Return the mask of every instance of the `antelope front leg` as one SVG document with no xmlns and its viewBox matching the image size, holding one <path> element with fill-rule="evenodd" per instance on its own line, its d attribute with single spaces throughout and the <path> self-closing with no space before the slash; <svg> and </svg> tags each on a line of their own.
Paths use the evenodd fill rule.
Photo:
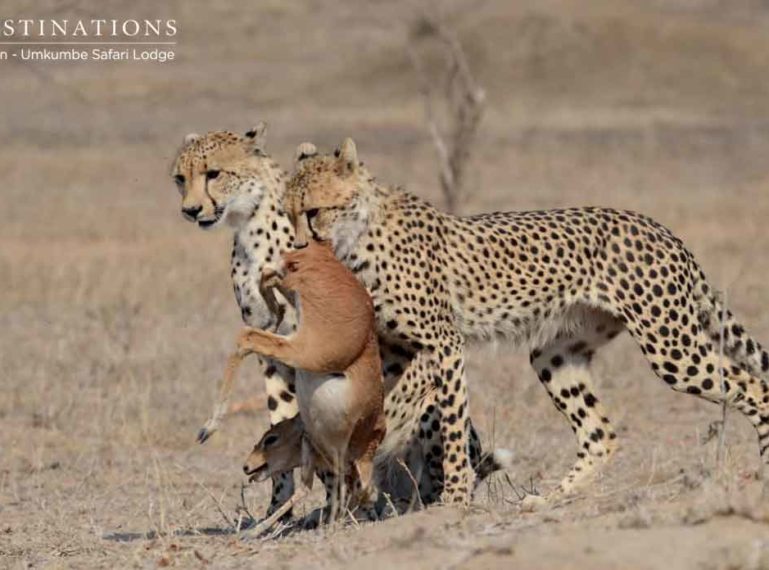
<svg viewBox="0 0 769 570">
<path fill-rule="evenodd" d="M 228 359 L 223 378 L 220 384 L 218 397 L 211 416 L 204 426 L 198 433 L 197 440 L 201 444 L 208 440 L 213 433 L 217 430 L 222 419 L 228 410 L 228 402 L 231 394 L 235 376 L 242 361 L 248 353 L 243 353 L 240 351 L 231 355 Z"/>
<path fill-rule="evenodd" d="M 255 352 L 263 356 L 276 359 L 293 368 L 302 368 L 302 356 L 301 352 L 295 345 L 290 337 L 286 337 L 263 330 L 245 327 L 242 332 L 238 340 L 239 352 Z"/>
<path fill-rule="evenodd" d="M 267 306 L 271 313 L 275 314 L 276 320 L 275 329 L 277 330 L 283 320 L 285 312 L 285 307 L 276 299 L 275 292 L 276 287 L 285 296 L 285 292 L 281 287 L 281 275 L 279 267 L 266 266 L 262 273 L 259 284 L 259 291 Z"/>
</svg>

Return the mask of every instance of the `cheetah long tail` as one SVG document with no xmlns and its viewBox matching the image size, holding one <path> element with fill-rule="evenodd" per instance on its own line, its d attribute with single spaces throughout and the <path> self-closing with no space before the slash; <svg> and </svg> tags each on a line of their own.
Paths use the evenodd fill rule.
<svg viewBox="0 0 769 570">
<path fill-rule="evenodd" d="M 729 310 L 725 308 L 720 294 L 712 290 L 707 284 L 701 273 L 698 290 L 695 295 L 699 304 L 699 321 L 716 347 L 718 347 L 721 340 L 721 327 L 723 322 L 723 331 L 724 353 L 752 375 L 769 381 L 769 354 L 758 341 L 750 336 Z"/>
<path fill-rule="evenodd" d="M 512 465 L 513 454 L 510 450 L 499 448 L 492 452 L 483 454 L 476 468 L 476 481 L 481 482 L 491 474 L 497 471 L 510 469 Z"/>
</svg>

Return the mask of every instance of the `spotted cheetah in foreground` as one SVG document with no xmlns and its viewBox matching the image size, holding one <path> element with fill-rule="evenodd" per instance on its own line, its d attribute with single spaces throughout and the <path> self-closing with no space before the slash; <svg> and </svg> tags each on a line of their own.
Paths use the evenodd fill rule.
<svg viewBox="0 0 769 570">
<path fill-rule="evenodd" d="M 188 135 L 173 164 L 171 174 L 182 197 L 182 213 L 186 219 L 207 230 L 226 223 L 234 230 L 231 269 L 234 291 L 245 324 L 258 329 L 275 329 L 278 334 L 289 334 L 297 325 L 296 315 L 283 298 L 278 299 L 283 317 L 281 323 L 260 290 L 259 282 L 265 267 L 279 264 L 281 253 L 291 247 L 295 231 L 282 205 L 287 175 L 265 151 L 265 124 L 260 123 L 243 135 L 222 131 L 199 135 Z M 435 388 L 428 381 L 412 382 L 407 378 L 399 380 L 402 372 L 407 366 L 410 353 L 399 346 L 382 346 L 387 397 L 385 403 L 388 435 L 383 443 L 378 463 L 390 476 L 390 486 L 401 484 L 402 495 L 411 493 L 411 478 L 404 479 L 398 463 L 390 460 L 395 456 L 403 457 L 419 482 L 421 498 L 425 504 L 436 501 L 443 487 L 442 452 L 436 426 L 437 416 Z M 297 415 L 294 370 L 272 359 L 261 359 L 266 386 L 270 426 Z M 502 450 L 483 454 L 477 435 L 471 425 L 471 461 L 481 479 L 509 463 L 509 454 Z M 273 491 L 268 515 L 285 502 L 294 492 L 294 481 L 290 472 L 273 477 Z M 204 441 L 216 428 L 226 406 L 220 401 L 214 416 L 201 434 Z M 427 373 L 412 365 L 419 378 L 425 378 Z M 333 480 L 324 480 L 328 490 L 333 487 Z"/>
<path fill-rule="evenodd" d="M 762 461 L 769 462 L 769 393 L 766 383 L 769 355 L 722 306 L 692 255 L 669 230 L 641 214 L 602 208 L 575 208 L 558 210 L 498 213 L 461 217 L 442 213 L 412 194 L 377 183 L 358 158 L 354 143 L 348 138 L 333 156 L 321 155 L 307 142 L 287 188 L 286 203 L 305 214 L 296 222 L 295 248 L 313 238 L 332 241 L 337 256 L 355 272 L 373 295 L 381 339 L 413 351 L 412 366 L 425 366 L 440 394 L 439 404 L 445 483 L 444 501 L 467 503 L 473 477 L 466 455 L 468 406 L 465 373 L 465 345 L 468 338 L 502 338 L 531 348 L 531 362 L 553 402 L 570 423 L 579 443 L 576 463 L 549 497 L 570 493 L 613 454 L 617 437 L 594 388 L 589 365 L 596 350 L 626 329 L 637 342 L 657 375 L 674 389 L 717 402 L 725 401 L 746 415 L 757 429 Z M 719 364 L 718 337 L 723 312 L 725 355 Z M 725 381 L 721 387 L 719 365 Z"/>
<path fill-rule="evenodd" d="M 245 323 L 256 328 L 273 328 L 279 323 L 258 289 L 263 267 L 279 263 L 281 251 L 290 247 L 293 239 L 293 228 L 278 206 L 285 189 L 286 173 L 264 151 L 266 125 L 260 122 L 243 136 L 228 132 L 215 132 L 204 135 L 191 134 L 186 136 L 172 167 L 172 176 L 182 197 L 181 211 L 186 219 L 207 230 L 225 223 L 235 229 L 231 257 L 231 274 L 235 296 Z M 260 365 L 265 381 L 270 426 L 291 418 L 298 413 L 294 387 L 295 377 L 294 370 L 274 360 L 259 358 Z M 285 473 L 273 476 L 273 489 L 268 515 L 286 501 L 294 492 L 293 474 Z M 285 302 L 287 312 L 277 332 L 289 334 L 296 323 L 291 307 Z"/>
</svg>

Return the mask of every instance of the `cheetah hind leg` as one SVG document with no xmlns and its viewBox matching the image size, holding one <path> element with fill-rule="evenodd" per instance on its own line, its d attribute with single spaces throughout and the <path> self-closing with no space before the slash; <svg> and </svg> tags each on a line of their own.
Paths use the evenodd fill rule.
<svg viewBox="0 0 769 570">
<path fill-rule="evenodd" d="M 573 494 L 591 480 L 601 469 L 616 451 L 616 435 L 603 407 L 596 396 L 590 368 L 590 363 L 595 350 L 616 336 L 622 329 L 622 325 L 607 314 L 598 313 L 578 334 L 557 339 L 542 349 L 533 351 L 531 355 L 531 362 L 557 409 L 567 418 L 577 438 L 578 446 L 577 460 L 570 470 L 553 491 L 545 496 L 529 495 L 525 498 L 522 506 L 524 510 L 534 510 L 556 502 Z"/>
</svg>

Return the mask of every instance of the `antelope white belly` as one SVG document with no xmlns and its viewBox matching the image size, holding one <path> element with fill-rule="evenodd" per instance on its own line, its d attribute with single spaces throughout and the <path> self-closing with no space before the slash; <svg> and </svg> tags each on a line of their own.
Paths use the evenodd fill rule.
<svg viewBox="0 0 769 570">
<path fill-rule="evenodd" d="M 352 395 L 350 381 L 344 374 L 316 374 L 297 370 L 296 393 L 299 409 L 305 428 L 314 444 L 321 447 L 330 458 L 339 453 L 345 452 L 351 430 L 350 413 Z"/>
</svg>

